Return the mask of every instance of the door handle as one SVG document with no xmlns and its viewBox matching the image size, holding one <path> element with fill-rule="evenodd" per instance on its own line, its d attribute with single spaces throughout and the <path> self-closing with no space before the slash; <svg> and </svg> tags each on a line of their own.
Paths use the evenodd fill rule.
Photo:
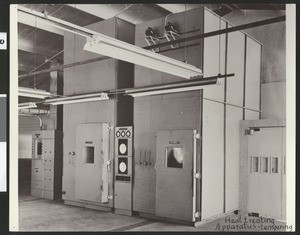
<svg viewBox="0 0 300 235">
<path fill-rule="evenodd" d="M 107 166 L 107 172 L 110 173 L 111 172 L 110 168 L 111 164 L 111 160 L 108 160 L 107 163 L 106 168 Z"/>
</svg>

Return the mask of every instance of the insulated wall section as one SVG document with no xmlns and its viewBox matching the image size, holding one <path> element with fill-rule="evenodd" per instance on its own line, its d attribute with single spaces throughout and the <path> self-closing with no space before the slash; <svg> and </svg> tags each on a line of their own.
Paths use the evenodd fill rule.
<svg viewBox="0 0 300 235">
<path fill-rule="evenodd" d="M 215 76 L 220 73 L 225 75 L 225 64 L 226 42 L 226 35 L 225 34 L 206 38 L 204 39 L 203 58 L 203 69 L 204 77 Z M 210 11 L 204 10 L 204 33 L 206 33 L 226 28 L 226 22 L 221 19 Z M 205 88 L 204 97 L 215 100 L 222 101 L 224 100 L 224 93 L 225 79 L 220 79 L 221 84 L 216 86 L 212 86 Z"/>
<path fill-rule="evenodd" d="M 245 95 L 245 106 L 252 109 L 257 110 L 261 109 L 260 108 L 260 101 L 261 71 L 261 45 L 249 37 L 247 37 L 246 59 L 246 74 Z"/>
<path fill-rule="evenodd" d="M 226 152 L 225 156 L 226 158 L 225 167 L 226 171 L 225 178 L 225 208 L 226 212 L 236 210 L 239 208 L 239 149 L 239 140 L 240 142 L 239 133 L 239 124 L 243 117 L 243 109 L 227 105 L 226 108 L 226 133 L 225 137 L 226 141 Z"/>
<path fill-rule="evenodd" d="M 245 34 L 241 33 L 240 31 L 236 31 L 228 34 L 227 57 L 227 73 L 235 73 L 235 76 L 227 79 L 226 102 L 237 105 L 243 106 L 244 84 L 245 54 Z"/>
<path fill-rule="evenodd" d="M 203 137 L 202 142 L 202 202 L 202 219 L 204 219 L 224 213 L 223 212 L 224 179 L 223 181 L 224 174 L 224 137 L 223 133 L 224 129 L 224 105 L 216 102 L 210 101 L 203 99 L 203 111 L 202 134 Z"/>
</svg>

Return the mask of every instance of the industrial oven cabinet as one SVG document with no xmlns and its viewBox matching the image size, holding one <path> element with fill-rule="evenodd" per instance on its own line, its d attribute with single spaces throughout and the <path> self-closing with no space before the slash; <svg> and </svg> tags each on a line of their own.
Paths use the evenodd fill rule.
<svg viewBox="0 0 300 235">
<path fill-rule="evenodd" d="M 200 90 L 168 94 L 147 96 L 134 98 L 134 126 L 135 130 L 134 143 L 134 165 L 133 210 L 144 216 L 175 220 L 179 222 L 189 222 L 193 224 L 239 210 L 240 206 L 239 201 L 239 120 L 260 119 L 261 59 L 262 45 L 244 32 L 237 31 L 230 33 L 181 43 L 175 49 L 170 46 L 159 47 L 159 53 L 191 64 L 203 70 L 203 78 L 220 74 L 235 73 L 234 77 L 220 79 L 220 85 L 206 86 Z M 194 208 L 189 210 L 191 217 L 187 220 L 182 216 L 171 216 L 173 212 L 169 203 L 162 209 L 169 212 L 169 218 L 161 213 L 162 208 L 158 208 L 157 203 L 161 194 L 161 181 L 166 182 L 157 175 L 158 154 L 159 154 L 157 139 L 162 131 L 179 131 L 182 130 L 195 130 L 198 138 L 194 147 L 196 156 L 195 163 L 195 188 L 190 190 L 196 190 Z M 188 37 L 231 27 L 231 24 L 208 9 L 202 7 L 188 11 L 170 15 L 166 18 L 160 18 L 136 25 L 135 44 L 140 47 L 148 46 L 145 40 L 144 30 L 149 27 L 153 28 L 157 35 L 163 35 L 165 22 L 171 22 L 180 33 L 181 37 Z M 184 79 L 135 65 L 135 87 L 163 84 L 178 81 L 184 81 Z M 181 203 L 188 203 L 190 198 L 182 193 Z M 174 188 L 170 187 L 169 191 L 164 194 L 169 197 L 175 193 Z M 178 206 L 178 200 L 174 198 L 174 207 Z M 144 161 L 150 162 L 151 164 L 139 164 Z M 165 42 L 163 38 L 157 44 Z M 185 190 L 184 185 L 178 186 Z M 174 176 L 178 173 L 174 172 Z"/>
</svg>

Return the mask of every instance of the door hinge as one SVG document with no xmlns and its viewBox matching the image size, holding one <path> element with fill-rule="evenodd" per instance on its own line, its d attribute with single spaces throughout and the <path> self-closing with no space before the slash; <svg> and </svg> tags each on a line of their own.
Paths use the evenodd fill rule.
<svg viewBox="0 0 300 235">
<path fill-rule="evenodd" d="M 194 214 L 194 218 L 200 218 L 201 214 L 200 212 L 195 212 Z"/>
<path fill-rule="evenodd" d="M 113 199 L 113 195 L 109 195 L 107 196 L 108 200 L 112 200 Z"/>
<path fill-rule="evenodd" d="M 198 172 L 194 174 L 194 178 L 199 179 L 201 179 L 201 174 Z"/>
<path fill-rule="evenodd" d="M 199 140 L 201 138 L 200 133 L 195 133 L 194 136 L 194 138 Z"/>
</svg>

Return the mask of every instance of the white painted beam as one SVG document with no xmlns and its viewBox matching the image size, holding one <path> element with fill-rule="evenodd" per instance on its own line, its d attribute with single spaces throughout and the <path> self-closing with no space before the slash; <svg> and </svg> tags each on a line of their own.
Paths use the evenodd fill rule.
<svg viewBox="0 0 300 235">
<path fill-rule="evenodd" d="M 20 11 L 18 11 L 18 22 L 31 26 L 35 28 L 37 28 L 53 33 L 61 35 L 64 35 L 64 31 L 55 27 L 52 26 L 48 24 L 43 23 L 42 21 L 38 21 L 36 16 L 30 15 Z"/>
<path fill-rule="evenodd" d="M 182 12 L 186 10 L 189 10 L 197 8 L 201 6 L 201 4 L 157 4 L 157 5 L 166 10 L 171 12 L 172 13 L 177 13 Z"/>
<path fill-rule="evenodd" d="M 80 10 L 85 12 L 103 19 L 108 19 L 113 17 L 125 8 L 127 6 L 124 4 L 81 4 L 66 4 L 72 7 Z"/>
</svg>

